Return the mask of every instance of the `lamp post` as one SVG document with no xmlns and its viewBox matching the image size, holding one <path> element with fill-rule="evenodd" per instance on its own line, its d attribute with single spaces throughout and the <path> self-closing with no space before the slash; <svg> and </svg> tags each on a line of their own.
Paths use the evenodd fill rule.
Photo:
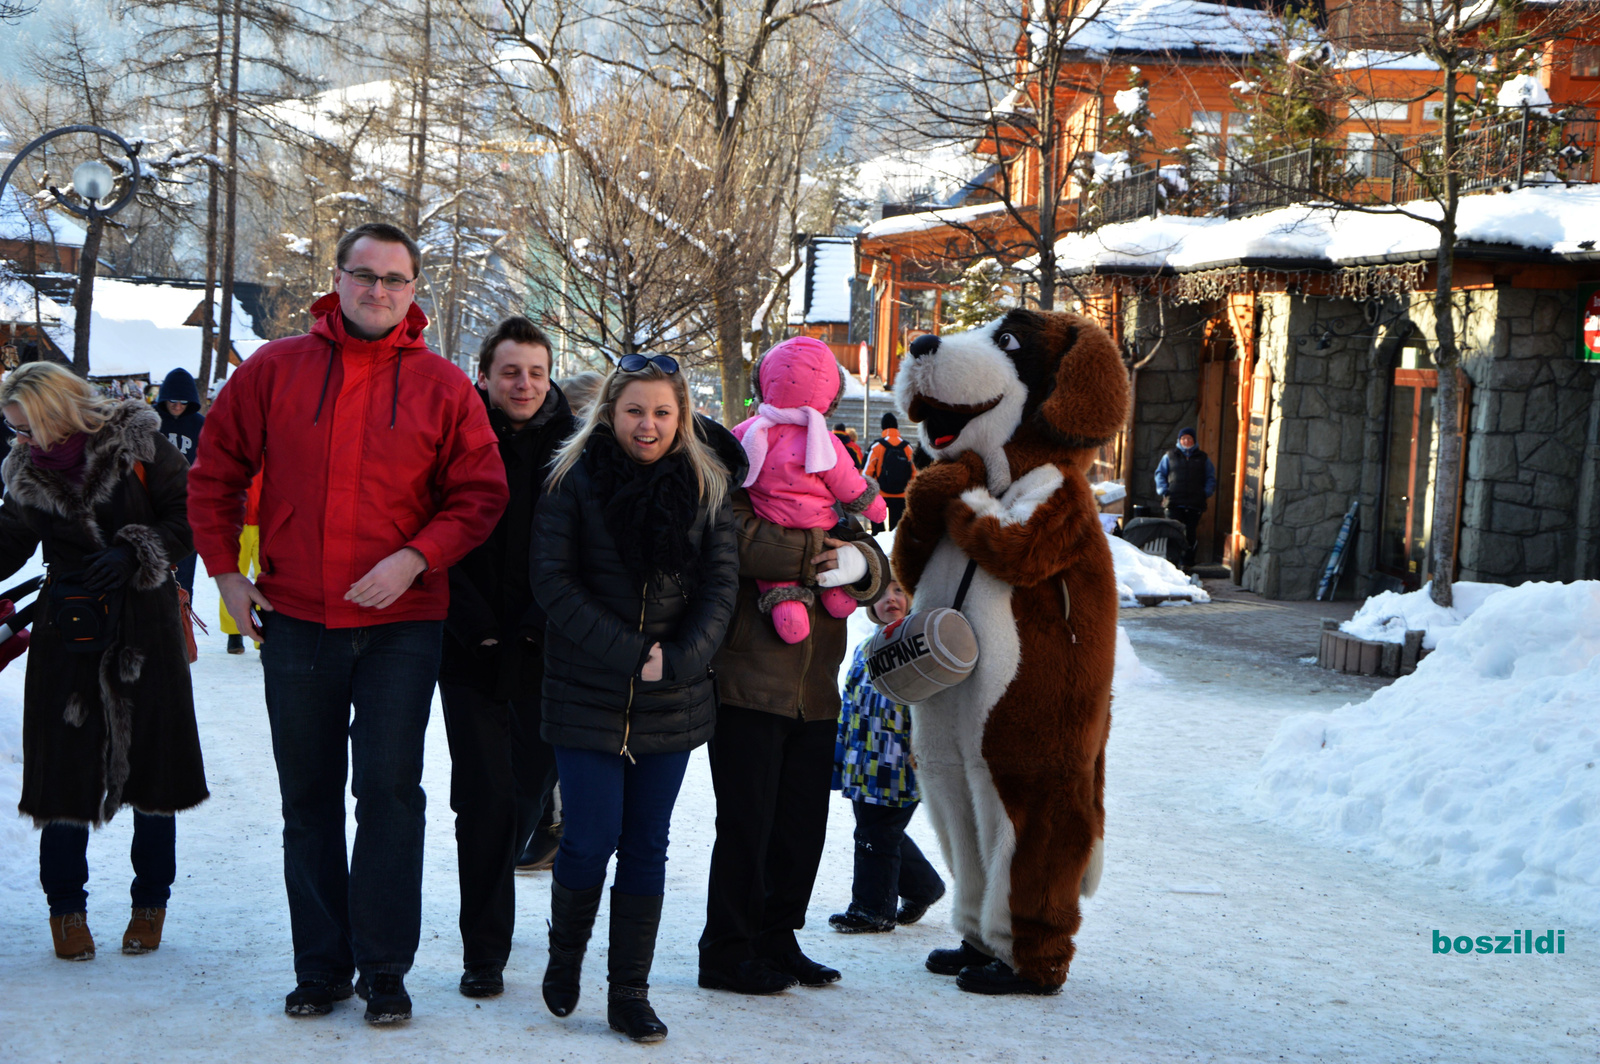
<svg viewBox="0 0 1600 1064">
<path fill-rule="evenodd" d="M 98 126 L 81 124 L 56 129 L 38 137 L 19 150 L 0 176 L 1 196 L 13 173 L 28 154 L 55 138 L 78 133 L 91 133 L 114 141 L 128 157 L 131 167 L 128 181 L 120 196 L 106 206 L 102 203 L 114 192 L 116 177 L 110 167 L 95 159 L 82 163 L 73 171 L 73 187 L 85 205 L 81 207 L 71 201 L 55 186 L 48 189 L 60 205 L 87 222 L 85 242 L 80 256 L 78 285 L 74 296 L 75 324 L 73 371 L 85 378 L 89 372 L 89 345 L 93 282 L 104 220 L 127 206 L 137 193 L 141 175 L 137 149 L 113 131 Z"/>
</svg>

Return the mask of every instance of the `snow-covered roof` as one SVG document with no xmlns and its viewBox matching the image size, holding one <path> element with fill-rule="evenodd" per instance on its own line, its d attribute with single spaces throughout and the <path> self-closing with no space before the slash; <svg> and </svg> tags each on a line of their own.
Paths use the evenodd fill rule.
<svg viewBox="0 0 1600 1064">
<path fill-rule="evenodd" d="M 851 297 L 850 284 L 856 273 L 854 240 L 850 238 L 815 238 L 804 248 L 805 266 L 791 282 L 788 319 L 791 324 L 843 323 L 850 320 Z"/>
<path fill-rule="evenodd" d="M 93 376 L 121 376 L 147 373 L 157 381 L 173 368 L 184 368 L 198 375 L 201 355 L 201 328 L 183 324 L 205 300 L 203 290 L 158 284 L 145 284 L 111 278 L 98 278 L 94 284 L 91 320 L 90 371 Z M 250 316 L 235 297 L 231 329 L 238 343 L 257 339 Z"/>
<path fill-rule="evenodd" d="M 1196 52 L 1238 54 L 1250 54 L 1282 38 L 1282 22 L 1269 11 L 1189 0 L 1092 0 L 1069 22 L 1069 47 L 1099 54 L 1118 52 Z"/>
<path fill-rule="evenodd" d="M 85 230 L 60 211 L 41 207 L 38 203 L 24 196 L 15 184 L 8 184 L 0 195 L 0 240 L 32 241 L 43 244 L 53 243 L 61 246 L 82 248 L 86 237 Z"/>
<path fill-rule="evenodd" d="M 1005 202 L 993 202 L 976 205 L 904 214 L 883 219 L 866 227 L 860 235 L 865 238 L 878 238 L 934 230 L 951 225 L 969 224 L 988 216 L 1004 212 L 1006 208 Z"/>
<path fill-rule="evenodd" d="M 1360 70 L 1367 69 L 1425 71 L 1437 70 L 1437 63 L 1420 53 L 1374 50 L 1350 50 L 1340 54 L 1334 64 L 1336 68 L 1347 70 Z"/>
<path fill-rule="evenodd" d="M 1386 257 L 1416 256 L 1436 250 L 1439 240 L 1435 227 L 1390 209 L 1373 212 L 1337 211 L 1327 206 L 1297 205 L 1246 218 L 1160 216 L 1070 234 L 1055 245 L 1059 270 L 1076 273 L 1100 267 L 1140 267 L 1191 270 L 1223 265 L 1243 259 L 1323 260 L 1348 265 Z M 1499 244 L 1560 254 L 1588 251 L 1581 244 L 1600 242 L 1600 186 L 1530 187 L 1503 194 L 1462 197 L 1458 215 L 1457 242 Z M 1424 216 L 1440 214 L 1436 204 L 1423 201 L 1404 205 L 1407 211 Z M 1028 269 L 1033 260 L 1024 260 L 1017 268 Z"/>
</svg>

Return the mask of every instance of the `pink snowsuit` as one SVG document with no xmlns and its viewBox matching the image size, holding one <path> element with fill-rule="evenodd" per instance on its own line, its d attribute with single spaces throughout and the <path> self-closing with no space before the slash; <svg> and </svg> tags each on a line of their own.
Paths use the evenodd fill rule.
<svg viewBox="0 0 1600 1064">
<path fill-rule="evenodd" d="M 819 340 L 798 336 L 775 345 L 760 359 L 759 384 L 763 402 L 756 415 L 732 428 L 751 461 L 744 483 L 756 514 L 765 520 L 792 529 L 827 529 L 836 525 L 835 501 L 844 503 L 847 513 L 864 513 L 870 521 L 883 522 L 888 509 L 873 485 L 856 468 L 844 446 L 829 430 L 824 415 L 836 398 L 842 381 L 839 366 L 831 350 Z M 813 593 L 794 582 L 758 581 L 762 607 L 769 610 L 778 633 L 789 643 L 802 642 L 809 634 L 808 604 Z M 857 603 L 841 586 L 821 589 L 821 601 L 832 617 L 846 617 Z"/>
</svg>

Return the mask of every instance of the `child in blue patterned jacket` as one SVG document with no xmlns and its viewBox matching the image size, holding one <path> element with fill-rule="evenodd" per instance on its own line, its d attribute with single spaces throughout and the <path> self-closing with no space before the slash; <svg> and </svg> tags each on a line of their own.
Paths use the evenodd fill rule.
<svg viewBox="0 0 1600 1064">
<path fill-rule="evenodd" d="M 832 787 L 852 801 L 856 827 L 852 900 L 847 910 L 829 917 L 830 927 L 845 933 L 891 932 L 897 924 L 915 923 L 945 892 L 945 883 L 906 832 L 919 800 L 910 747 L 910 720 L 907 706 L 895 703 L 874 690 L 866 675 L 865 654 L 870 638 L 857 648 L 843 690 Z M 905 615 L 909 605 L 900 584 L 890 581 L 882 598 L 869 611 L 876 624 L 889 624 Z"/>
</svg>

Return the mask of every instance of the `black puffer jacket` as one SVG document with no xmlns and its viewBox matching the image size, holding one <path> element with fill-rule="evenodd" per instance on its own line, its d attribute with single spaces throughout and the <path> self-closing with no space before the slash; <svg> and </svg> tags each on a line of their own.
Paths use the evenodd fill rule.
<svg viewBox="0 0 1600 1064">
<path fill-rule="evenodd" d="M 531 567 L 535 598 L 548 615 L 541 736 L 554 745 L 639 755 L 685 751 L 709 741 L 715 726 L 715 691 L 709 666 L 731 619 L 738 582 L 738 548 L 728 503 L 712 515 L 702 503 L 686 519 L 685 563 L 673 571 L 643 578 L 626 561 L 605 519 L 606 504 L 616 492 L 602 486 L 620 451 L 609 430 L 601 428 L 591 437 L 584 456 L 555 489 L 541 498 L 535 521 Z M 726 463 L 742 451 L 723 427 L 697 418 L 702 438 L 709 438 Z M 647 683 L 638 677 L 653 642 L 663 645 L 663 678 Z M 651 535 L 649 511 L 641 511 L 640 538 Z"/>
</svg>

